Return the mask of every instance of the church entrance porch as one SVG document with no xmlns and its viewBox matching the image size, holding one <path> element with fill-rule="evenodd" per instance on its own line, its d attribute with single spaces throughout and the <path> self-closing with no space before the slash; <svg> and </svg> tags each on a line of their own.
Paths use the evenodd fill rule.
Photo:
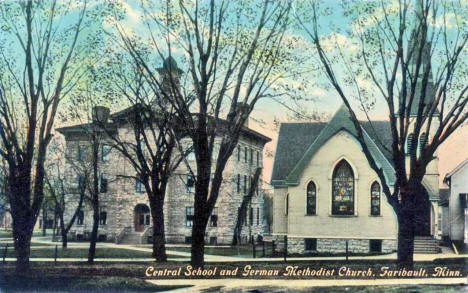
<svg viewBox="0 0 468 293">
<path fill-rule="evenodd" d="M 135 206 L 134 211 L 134 226 L 135 232 L 143 232 L 147 226 L 149 226 L 151 222 L 150 215 L 150 211 L 148 206 L 144 204 L 139 204 Z"/>
</svg>

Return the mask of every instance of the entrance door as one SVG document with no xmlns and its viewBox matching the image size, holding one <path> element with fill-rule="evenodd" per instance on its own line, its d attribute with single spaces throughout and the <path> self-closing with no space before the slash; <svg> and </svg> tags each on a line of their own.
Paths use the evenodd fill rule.
<svg viewBox="0 0 468 293">
<path fill-rule="evenodd" d="M 138 232 L 142 232 L 144 231 L 146 227 L 150 225 L 150 217 L 149 208 L 145 205 L 143 204 L 139 204 L 135 207 L 134 212 L 134 221 L 135 231 Z"/>
</svg>

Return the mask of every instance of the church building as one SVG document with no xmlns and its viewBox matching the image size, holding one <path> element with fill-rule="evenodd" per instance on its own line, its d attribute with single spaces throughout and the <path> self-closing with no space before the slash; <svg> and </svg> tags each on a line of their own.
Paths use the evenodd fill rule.
<svg viewBox="0 0 468 293">
<path fill-rule="evenodd" d="M 342 106 L 328 123 L 281 123 L 274 161 L 271 182 L 274 188 L 273 203 L 273 233 L 279 241 L 287 236 L 288 253 L 323 252 L 344 253 L 347 245 L 350 252 L 357 253 L 385 253 L 395 251 L 397 247 L 397 217 L 382 192 L 382 184 L 377 175 L 370 166 L 355 135 L 356 131 L 346 108 Z M 386 121 L 361 122 L 363 133 L 374 159 L 383 170 L 386 178 L 392 188 L 395 181 L 394 171 L 390 152 L 385 146 L 391 145 L 390 123 Z M 438 199 L 438 159 L 436 158 L 429 164 L 423 183 L 429 194 L 431 205 L 430 219 L 427 223 L 427 232 L 415 239 L 415 252 L 439 252 L 435 238 L 439 238 L 437 225 Z M 428 137 L 424 132 L 418 140 L 414 142 L 411 135 L 408 147 L 415 147 L 426 142 Z"/>
</svg>

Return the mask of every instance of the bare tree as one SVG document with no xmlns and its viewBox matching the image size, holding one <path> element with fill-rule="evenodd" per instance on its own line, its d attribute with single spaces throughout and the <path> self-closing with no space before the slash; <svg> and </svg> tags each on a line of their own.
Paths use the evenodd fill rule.
<svg viewBox="0 0 468 293">
<path fill-rule="evenodd" d="M 262 169 L 263 168 L 257 168 L 252 179 L 251 178 L 249 189 L 246 195 L 244 195 L 240 208 L 238 210 L 237 218 L 233 236 L 232 245 L 236 245 L 240 242 L 239 240 L 241 235 L 242 229 L 242 225 L 246 217 L 247 213 L 248 206 L 257 190 Z"/>
<path fill-rule="evenodd" d="M 187 1 L 146 2 L 141 6 L 148 26 L 149 43 L 146 55 L 142 55 L 121 23 L 116 25 L 126 51 L 130 53 L 135 63 L 141 65 L 153 90 L 163 94 L 179 118 L 186 134 L 192 141 L 196 160 L 194 218 L 192 233 L 191 264 L 198 267 L 204 265 L 204 251 L 205 231 L 209 218 L 216 203 L 223 178 L 223 172 L 230 156 L 235 148 L 246 121 L 259 99 L 273 96 L 272 87 L 274 82 L 284 76 L 284 35 L 289 22 L 290 3 L 286 1 L 261 1 L 257 2 L 241 1 L 213 1 Z M 153 69 L 154 60 L 164 60 L 166 56 L 175 57 L 182 60 L 186 70 L 180 82 L 171 75 L 163 85 Z M 219 150 L 216 158 L 212 161 L 212 156 L 216 137 L 220 137 Z M 213 179 L 209 180 L 213 169 Z"/>
<path fill-rule="evenodd" d="M 87 55 L 88 45 L 84 45 L 81 36 L 87 21 L 86 13 L 87 5 L 86 1 L 78 3 L 74 1 L 3 1 L 0 5 L 2 27 L 0 57 L 0 135 L 1 147 L 0 154 L 8 164 L 9 201 L 11 206 L 18 272 L 23 272 L 29 269 L 29 261 L 30 241 L 44 195 L 44 163 L 47 152 L 47 147 L 52 137 L 52 129 L 60 103 L 74 87 L 83 74 L 83 64 L 80 64 Z M 70 22 L 61 21 L 69 16 Z"/>
<path fill-rule="evenodd" d="M 58 218 L 61 238 L 63 248 L 67 248 L 68 240 L 68 233 L 74 225 L 79 213 L 82 209 L 85 198 L 88 176 L 82 176 L 83 180 L 78 187 L 78 199 L 74 195 L 77 189 L 71 187 L 63 169 L 65 168 L 64 164 L 68 158 L 65 153 L 60 144 L 56 143 L 52 152 L 54 152 L 57 157 L 48 159 L 52 162 L 47 164 L 45 182 L 46 180 L 47 191 L 50 195 L 55 205 L 55 209 Z M 77 165 L 73 162 L 69 164 L 78 174 L 83 174 L 84 169 L 80 167 L 72 167 Z M 65 213 L 67 209 L 73 211 L 71 217 L 67 222 L 65 218 Z"/>
<path fill-rule="evenodd" d="M 118 134 L 107 133 L 113 149 L 117 150 L 131 165 L 135 171 L 135 175 L 123 174 L 117 176 L 132 179 L 143 185 L 148 197 L 152 219 L 153 233 L 152 237 L 153 245 L 153 256 L 159 262 L 167 262 L 167 257 L 165 245 L 164 218 L 164 205 L 166 190 L 170 176 L 191 150 L 183 147 L 180 143 L 180 139 L 183 135 L 175 112 L 167 100 L 167 96 L 159 91 L 153 91 L 142 67 L 137 63 L 129 55 L 118 53 L 115 60 L 109 60 L 108 66 L 102 68 L 110 83 L 108 88 L 115 88 L 114 94 L 123 96 L 130 106 L 126 109 L 112 115 L 113 120 L 118 126 L 128 130 L 128 136 Z M 179 69 L 172 67 L 171 61 L 167 60 L 162 68 L 158 69 L 161 75 L 161 83 L 168 83 L 171 75 L 174 79 L 179 77 Z"/>
<path fill-rule="evenodd" d="M 405 266 L 413 266 L 414 234 L 424 234 L 429 229 L 430 205 L 428 193 L 422 182 L 429 164 L 433 161 L 437 149 L 468 117 L 465 107 L 468 101 L 467 89 L 466 58 L 468 37 L 467 28 L 467 4 L 460 1 L 403 0 L 399 1 L 357 1 L 343 2 L 343 14 L 349 18 L 350 32 L 346 35 L 348 43 L 342 42 L 338 45 L 332 37 L 321 33 L 321 16 L 328 11 L 315 0 L 306 8 L 298 9 L 298 20 L 314 45 L 325 76 L 342 100 L 356 129 L 356 136 L 371 167 L 375 171 L 383 185 L 383 192 L 398 218 L 398 264 Z M 365 137 L 358 115 L 363 112 L 368 121 L 373 104 L 380 101 L 385 105 L 390 123 L 392 144 L 386 147 L 393 161 L 395 181 L 392 191 L 389 179 L 371 153 L 369 142 Z M 362 80 L 369 81 L 371 88 L 366 87 Z M 330 44 L 336 44 L 335 50 L 330 48 Z"/>
</svg>

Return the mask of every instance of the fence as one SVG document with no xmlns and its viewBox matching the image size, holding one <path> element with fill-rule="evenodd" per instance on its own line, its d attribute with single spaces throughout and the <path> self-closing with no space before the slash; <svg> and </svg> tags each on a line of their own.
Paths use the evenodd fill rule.
<svg viewBox="0 0 468 293">
<path fill-rule="evenodd" d="M 5 264 L 8 253 L 8 249 L 10 248 L 7 242 L 6 245 L 2 248 L 0 248 L 1 251 L 3 251 L 2 257 L 2 261 L 4 265 Z M 54 265 L 58 264 L 57 263 L 58 255 L 58 245 L 55 245 L 54 256 Z M 15 250 L 14 248 L 13 246 L 13 250 Z"/>
</svg>

